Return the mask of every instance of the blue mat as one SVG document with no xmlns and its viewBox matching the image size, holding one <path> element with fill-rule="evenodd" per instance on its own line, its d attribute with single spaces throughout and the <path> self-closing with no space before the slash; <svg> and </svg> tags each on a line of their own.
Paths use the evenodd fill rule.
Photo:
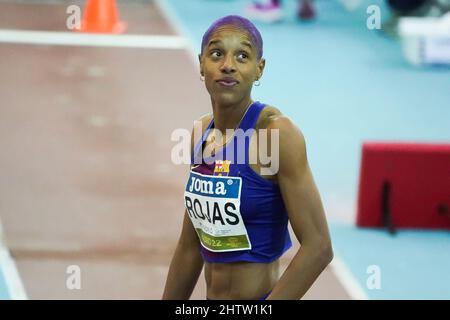
<svg viewBox="0 0 450 320">
<path fill-rule="evenodd" d="M 341 258 L 370 299 L 450 299 L 450 232 L 446 231 L 402 230 L 392 237 L 385 230 L 373 229 L 360 229 L 350 225 L 332 224 L 330 228 L 334 247 L 335 254 Z M 370 276 L 374 274 L 372 270 L 368 269 L 371 265 L 380 269 L 380 289 L 369 289 L 367 282 Z"/>
<path fill-rule="evenodd" d="M 0 267 L 0 300 L 9 300 L 10 298 L 8 289 L 6 285 L 6 281 L 5 281 L 2 269 Z"/>
</svg>

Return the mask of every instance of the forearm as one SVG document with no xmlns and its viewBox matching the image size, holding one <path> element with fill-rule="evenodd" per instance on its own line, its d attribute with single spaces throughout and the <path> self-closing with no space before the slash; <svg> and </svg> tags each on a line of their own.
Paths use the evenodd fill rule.
<svg viewBox="0 0 450 320">
<path fill-rule="evenodd" d="M 170 265 L 162 300 L 185 300 L 189 299 L 194 289 L 203 266 L 203 260 L 198 249 L 199 248 L 189 248 L 189 249 L 178 246 L 176 250 Z"/>
<path fill-rule="evenodd" d="M 323 246 L 312 246 L 302 245 L 301 247 L 273 289 L 268 299 L 289 300 L 293 299 L 297 300 L 302 298 L 325 268 L 332 260 L 333 255 L 331 247 L 327 245 Z"/>
</svg>

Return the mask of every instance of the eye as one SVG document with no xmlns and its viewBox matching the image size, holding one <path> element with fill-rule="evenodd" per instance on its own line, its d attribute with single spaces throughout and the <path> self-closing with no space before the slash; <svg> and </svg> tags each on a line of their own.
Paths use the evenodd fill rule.
<svg viewBox="0 0 450 320">
<path fill-rule="evenodd" d="M 213 58 L 217 58 L 221 56 L 222 55 L 220 51 L 218 50 L 213 50 L 213 52 L 212 50 L 210 54 Z"/>
<path fill-rule="evenodd" d="M 238 59 L 240 60 L 244 60 L 249 58 L 249 55 L 247 53 L 243 52 L 242 52 L 238 54 Z"/>
</svg>

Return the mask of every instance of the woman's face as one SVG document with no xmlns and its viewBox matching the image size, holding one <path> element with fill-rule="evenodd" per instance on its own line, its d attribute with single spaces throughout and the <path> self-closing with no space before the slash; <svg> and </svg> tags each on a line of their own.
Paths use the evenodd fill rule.
<svg viewBox="0 0 450 320">
<path fill-rule="evenodd" d="M 203 54 L 199 55 L 201 75 L 205 76 L 205 85 L 213 101 L 218 103 L 227 105 L 237 103 L 250 96 L 253 82 L 261 77 L 265 63 L 264 59 L 258 60 L 258 54 L 257 49 L 246 32 L 231 25 L 224 25 L 215 30 L 203 50 Z"/>
</svg>

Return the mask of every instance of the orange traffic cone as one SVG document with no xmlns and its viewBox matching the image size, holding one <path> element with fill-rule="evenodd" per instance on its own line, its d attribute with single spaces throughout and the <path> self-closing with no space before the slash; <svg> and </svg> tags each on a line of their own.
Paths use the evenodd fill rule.
<svg viewBox="0 0 450 320">
<path fill-rule="evenodd" d="M 81 27 L 79 31 L 83 32 L 94 33 L 112 33 L 116 34 L 123 33 L 126 29 L 126 23 L 119 21 L 118 13 L 115 2 L 114 0 L 87 0 L 83 16 Z"/>
</svg>

